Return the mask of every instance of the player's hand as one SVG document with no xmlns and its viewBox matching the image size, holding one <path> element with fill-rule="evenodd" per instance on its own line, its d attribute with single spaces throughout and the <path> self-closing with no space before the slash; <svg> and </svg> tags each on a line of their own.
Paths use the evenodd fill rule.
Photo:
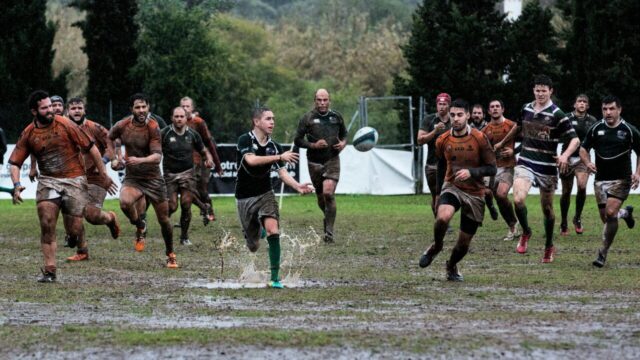
<svg viewBox="0 0 640 360">
<path fill-rule="evenodd" d="M 117 193 L 118 187 L 116 183 L 108 176 L 107 175 L 104 183 L 104 187 L 110 195 L 114 195 Z"/>
<path fill-rule="evenodd" d="M 586 166 L 589 171 L 590 172 L 595 174 L 596 172 L 597 174 L 597 169 L 595 164 L 592 162 L 590 162 L 586 164 Z"/>
<path fill-rule="evenodd" d="M 471 175 L 468 169 L 460 169 L 462 170 L 458 170 L 455 174 L 455 181 L 466 181 L 467 179 L 471 178 Z"/>
<path fill-rule="evenodd" d="M 18 187 L 14 187 L 13 198 L 12 197 L 13 204 L 19 204 L 23 202 L 23 200 L 21 197 L 21 192 L 26 188 L 23 186 L 16 186 Z"/>
<path fill-rule="evenodd" d="M 313 192 L 315 189 L 311 183 L 305 183 L 303 184 L 299 184 L 297 191 L 302 194 L 307 194 Z"/>
<path fill-rule="evenodd" d="M 564 155 L 561 155 L 557 157 L 556 162 L 557 166 L 562 174 L 568 173 L 567 172 L 569 168 L 569 164 L 568 157 Z"/>
<path fill-rule="evenodd" d="M 212 160 L 205 160 L 204 164 L 206 168 L 212 169 L 214 165 Z"/>
<path fill-rule="evenodd" d="M 636 189 L 637 189 L 640 183 L 640 174 L 636 173 L 632 174 L 632 179 L 631 188 L 635 190 Z"/>
<path fill-rule="evenodd" d="M 35 166 L 31 168 L 28 176 L 31 182 L 35 182 L 39 175 L 37 168 Z"/>
<path fill-rule="evenodd" d="M 341 141 L 338 139 L 339 140 L 337 144 L 333 145 L 333 148 L 339 151 L 342 151 L 346 145 L 346 139 Z"/>
<path fill-rule="evenodd" d="M 314 149 L 323 149 L 329 147 L 329 145 L 326 140 L 322 139 L 321 139 L 314 143 L 312 143 L 311 148 Z"/>
<path fill-rule="evenodd" d="M 287 151 L 283 153 L 280 156 L 281 161 L 285 161 L 286 163 L 290 163 L 292 164 L 297 163 L 299 158 L 299 154 L 295 152 L 291 151 Z M 323 141 L 325 140 L 320 140 Z"/>
<path fill-rule="evenodd" d="M 510 157 L 514 155 L 514 150 L 511 148 L 505 148 L 507 147 L 500 149 L 499 153 L 501 157 L 505 158 Z"/>
<path fill-rule="evenodd" d="M 111 168 L 115 171 L 122 170 L 125 166 L 125 165 L 124 161 L 121 161 L 117 159 L 119 158 L 115 158 L 111 160 Z"/>
<path fill-rule="evenodd" d="M 134 165 L 132 166 L 138 165 L 144 163 L 144 162 L 142 159 L 142 158 L 130 156 L 129 158 L 128 156 L 127 163 L 130 165 Z"/>
<path fill-rule="evenodd" d="M 446 127 L 444 123 L 441 122 L 437 123 L 434 127 L 434 128 L 436 131 L 440 131 L 445 130 Z"/>
</svg>

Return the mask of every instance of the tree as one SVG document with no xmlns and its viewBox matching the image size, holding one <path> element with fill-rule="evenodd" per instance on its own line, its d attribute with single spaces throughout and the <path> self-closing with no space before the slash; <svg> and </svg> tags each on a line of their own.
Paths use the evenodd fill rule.
<svg viewBox="0 0 640 360">
<path fill-rule="evenodd" d="M 110 100 L 119 103 L 126 103 L 129 96 L 140 89 L 140 78 L 131 77 L 130 72 L 137 59 L 137 52 L 134 45 L 138 32 L 138 26 L 134 20 L 138 9 L 136 0 L 117 0 L 111 1 L 89 0 L 76 0 L 69 5 L 86 12 L 86 20 L 73 24 L 81 29 L 85 40 L 84 50 L 88 57 L 88 81 L 87 98 L 93 110 L 99 106 L 107 106 Z"/>
<path fill-rule="evenodd" d="M 593 98 L 592 106 L 599 103 L 599 99 L 604 95 L 612 93 L 619 96 L 622 100 L 625 113 L 629 119 L 633 120 L 632 114 L 640 113 L 640 25 L 632 15 L 640 11 L 640 3 L 632 0 L 616 0 L 603 3 L 591 0 L 578 1 L 572 0 L 566 16 L 570 16 L 572 25 L 571 30 L 566 37 L 566 47 L 563 59 L 567 88 L 566 98 L 573 104 L 573 97 L 579 92 L 585 92 Z"/>
<path fill-rule="evenodd" d="M 31 116 L 24 105 L 29 94 L 36 89 L 40 89 L 66 96 L 66 89 L 64 85 L 65 72 L 54 80 L 51 66 L 54 55 L 52 45 L 55 32 L 55 25 L 45 19 L 46 1 L 40 0 L 28 1 L 8 0 L 4 2 L 0 16 L 0 81 L 2 85 L 0 87 L 0 116 L 2 125 L 7 133 L 9 139 L 15 139 L 20 130 L 24 127 L 25 117 Z"/>
<path fill-rule="evenodd" d="M 532 100 L 532 79 L 535 74 L 545 74 L 551 77 L 557 84 L 561 84 L 560 67 L 557 61 L 559 54 L 557 34 L 551 25 L 552 13 L 548 8 L 542 8 L 537 0 L 528 3 L 523 10 L 521 16 L 513 23 L 509 27 L 506 43 L 508 50 L 502 55 L 509 59 L 505 74 L 507 75 L 503 100 L 505 104 L 506 112 L 505 116 L 512 118 L 518 116 L 524 102 Z M 560 86 L 554 85 L 556 93 Z"/>
<path fill-rule="evenodd" d="M 424 0 L 413 15 L 412 32 L 408 42 L 403 48 L 403 54 L 409 65 L 406 76 L 396 76 L 394 92 L 399 95 L 411 95 L 416 99 L 420 96 L 424 96 L 430 104 L 439 92 L 448 92 L 454 98 L 461 97 L 469 101 L 485 103 L 493 96 L 502 96 L 503 84 L 502 75 L 508 60 L 504 40 L 505 36 L 504 16 L 496 10 L 496 0 L 458 1 Z M 405 134 L 408 130 L 407 121 L 402 121 L 399 125 Z M 414 116 L 415 122 L 414 130 L 418 128 L 417 116 Z"/>
</svg>

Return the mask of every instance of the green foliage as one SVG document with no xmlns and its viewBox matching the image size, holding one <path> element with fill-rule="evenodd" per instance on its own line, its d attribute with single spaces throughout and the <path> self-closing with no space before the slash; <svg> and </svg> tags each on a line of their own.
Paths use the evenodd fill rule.
<svg viewBox="0 0 640 360">
<path fill-rule="evenodd" d="M 16 138 L 19 132 L 24 128 L 25 121 L 29 116 L 25 104 L 29 94 L 36 89 L 42 89 L 65 96 L 64 78 L 59 77 L 54 79 L 51 68 L 54 55 L 52 45 L 56 27 L 45 19 L 46 0 L 37 0 L 28 2 L 13 0 L 2 1 L 2 11 L 0 11 L 0 73 L 0 103 L 2 107 L 0 114 L 1 123 L 6 132 L 9 142 Z"/>
<path fill-rule="evenodd" d="M 69 5 L 86 12 L 86 19 L 73 24 L 81 29 L 85 39 L 84 51 L 88 57 L 88 81 L 87 98 L 93 107 L 106 106 L 109 100 L 117 102 L 126 102 L 130 95 L 139 90 L 141 81 L 145 78 L 134 79 L 130 75 L 130 71 L 136 62 L 137 53 L 134 45 L 138 32 L 138 25 L 134 20 L 138 7 L 135 0 L 118 0 L 110 1 L 88 0 L 75 0 Z"/>
<path fill-rule="evenodd" d="M 621 97 L 626 114 L 637 114 L 640 110 L 640 82 L 637 78 L 640 74 L 640 26 L 631 14 L 636 14 L 640 9 L 640 3 L 632 0 L 617 0 L 604 3 L 590 0 L 578 1 L 573 0 L 565 9 L 565 13 L 572 21 L 571 31 L 566 36 L 566 51 L 563 61 L 566 78 L 564 82 L 567 90 L 564 94 L 567 102 L 572 104 L 574 95 L 579 92 L 585 92 L 593 98 L 592 106 L 599 105 L 599 99 L 606 94 L 612 93 Z"/>
<path fill-rule="evenodd" d="M 555 82 L 560 82 L 560 66 L 556 63 L 559 54 L 557 34 L 551 26 L 551 20 L 553 16 L 551 10 L 542 8 L 537 0 L 528 3 L 524 8 L 521 15 L 516 21 L 509 25 L 509 29 L 506 40 L 507 50 L 504 54 L 510 59 L 506 69 L 507 80 L 503 99 L 507 113 L 506 116 L 512 119 L 518 115 L 523 103 L 533 100 L 531 80 L 534 74 L 545 74 L 551 77 Z"/>
</svg>

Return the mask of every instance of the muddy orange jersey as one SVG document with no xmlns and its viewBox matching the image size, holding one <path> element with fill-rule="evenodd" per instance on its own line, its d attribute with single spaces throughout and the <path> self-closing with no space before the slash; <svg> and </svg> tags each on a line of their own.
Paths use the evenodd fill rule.
<svg viewBox="0 0 640 360">
<path fill-rule="evenodd" d="M 208 129 L 206 122 L 201 118 L 197 116 L 192 117 L 194 118 L 188 120 L 187 123 L 188 126 L 199 134 L 202 139 L 203 143 L 212 156 L 214 163 L 217 168 L 220 166 L 220 162 L 219 157 L 217 153 L 216 146 L 212 136 Z M 200 164 L 202 160 L 202 157 L 200 153 L 194 150 L 193 154 L 193 158 L 194 164 Z"/>
<path fill-rule="evenodd" d="M 494 145 L 502 140 L 515 125 L 516 124 L 512 121 L 505 118 L 500 124 L 496 124 L 492 121 L 488 123 L 486 127 L 482 130 L 490 141 L 491 145 Z M 496 167 L 514 167 L 516 163 L 515 154 L 508 157 L 501 157 L 497 151 L 496 154 Z M 515 137 L 504 146 L 507 148 L 514 149 L 515 143 Z"/>
<path fill-rule="evenodd" d="M 465 169 L 475 168 L 486 165 L 495 164 L 495 156 L 487 138 L 481 131 L 467 126 L 467 131 L 465 135 L 461 136 L 457 136 L 453 135 L 453 130 L 450 130 L 438 137 L 436 141 L 436 156 L 441 159 L 445 158 L 447 165 L 445 176 L 445 181 L 472 195 L 479 196 L 483 196 L 485 187 L 482 178 L 470 178 L 464 181 L 455 181 L 455 174 L 458 170 Z"/>
<path fill-rule="evenodd" d="M 10 164 L 20 167 L 29 155 L 33 154 L 37 161 L 40 173 L 43 175 L 58 178 L 70 178 L 85 175 L 85 170 L 80 152 L 88 152 L 93 145 L 93 141 L 88 134 L 69 119 L 56 115 L 50 125 L 45 127 L 38 127 L 35 120 L 24 129 L 9 160 Z"/>
<path fill-rule="evenodd" d="M 108 130 L 101 125 L 91 120 L 85 119 L 83 123 L 79 126 L 88 134 L 92 137 L 102 157 L 106 156 L 110 158 L 112 157 L 111 146 L 107 145 L 111 142 L 108 138 Z M 92 157 L 88 154 L 84 154 L 84 160 L 87 176 L 88 183 L 101 185 L 104 179 L 100 176 L 97 168 L 94 163 Z"/>
<path fill-rule="evenodd" d="M 139 157 L 143 158 L 155 153 L 160 154 L 162 153 L 159 124 L 156 121 L 148 120 L 141 124 L 133 121 L 133 116 L 130 116 L 117 122 L 112 128 L 109 133 L 109 140 L 114 140 L 120 138 L 125 148 L 125 162 L 128 157 Z M 126 177 L 142 179 L 161 178 L 161 176 L 159 164 L 141 164 L 133 166 L 126 163 Z"/>
</svg>

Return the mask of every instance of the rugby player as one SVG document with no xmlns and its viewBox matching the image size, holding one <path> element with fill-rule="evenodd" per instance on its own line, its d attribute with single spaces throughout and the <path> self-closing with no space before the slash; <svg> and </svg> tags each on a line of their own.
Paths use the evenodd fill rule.
<svg viewBox="0 0 640 360">
<path fill-rule="evenodd" d="M 623 218 L 629 228 L 634 228 L 635 222 L 632 216 L 633 207 L 628 206 L 624 209 L 620 209 L 623 203 L 627 198 L 631 188 L 636 189 L 640 182 L 640 133 L 637 128 L 627 122 L 621 117 L 622 105 L 619 98 L 610 95 L 603 98 L 602 103 L 603 119 L 588 129 L 580 150 L 580 158 L 590 171 L 595 173 L 594 189 L 601 219 L 604 224 L 602 239 L 602 246 L 592 264 L 600 268 L 604 266 L 609 251 L 618 229 L 618 218 Z M 637 154 L 636 171 L 632 173 L 631 160 L 631 150 Z M 596 164 L 591 163 L 589 152 L 590 148 L 594 150 L 596 158 Z"/>
<path fill-rule="evenodd" d="M 570 156 L 579 147 L 579 140 L 569 120 L 559 107 L 555 105 L 551 99 L 553 92 L 553 82 L 547 75 L 536 75 L 534 79 L 533 92 L 536 100 L 523 106 L 521 117 L 517 120 L 517 124 L 499 145 L 503 145 L 509 142 L 520 130 L 522 137 L 522 148 L 514 172 L 514 185 L 513 185 L 515 212 L 523 231 L 517 244 L 516 251 L 521 254 L 527 253 L 528 242 L 532 234 L 528 221 L 526 198 L 531 186 L 537 186 L 540 190 L 541 206 L 544 218 L 545 240 L 545 246 L 542 263 L 549 263 L 553 262 L 556 250 L 553 244 L 553 233 L 555 221 L 555 216 L 553 206 L 553 197 L 558 181 L 558 168 L 562 174 L 568 170 Z M 564 151 L 557 157 L 557 146 L 560 141 L 569 143 Z M 495 146 L 496 150 L 500 150 L 502 146 Z"/>
<path fill-rule="evenodd" d="M 107 174 L 99 151 L 88 134 L 81 128 L 68 119 L 53 114 L 51 101 L 47 93 L 39 89 L 29 96 L 28 104 L 34 119 L 23 131 L 9 160 L 11 167 L 11 177 L 14 184 L 13 203 L 22 203 L 21 192 L 24 188 L 20 182 L 20 168 L 30 153 L 35 156 L 40 167 L 36 197 L 37 209 L 41 230 L 41 247 L 44 257 L 44 267 L 39 282 L 48 283 L 56 281 L 56 224 L 60 210 L 69 217 L 64 222 L 65 231 L 72 236 L 79 237 L 84 233 L 83 222 L 87 188 L 86 171 L 79 158 L 81 152 L 89 154 L 100 176 L 105 179 L 103 185 L 106 190 L 113 184 Z"/>
<path fill-rule="evenodd" d="M 451 122 L 449 116 L 449 108 L 451 101 L 450 95 L 446 93 L 440 93 L 436 98 L 436 113 L 429 116 L 425 117 L 420 125 L 417 136 L 417 144 L 422 145 L 427 144 L 427 156 L 425 168 L 425 175 L 427 180 L 427 184 L 431 195 L 431 207 L 435 218 L 436 214 L 436 205 L 440 191 L 437 185 L 437 159 L 435 155 L 435 144 L 437 137 L 451 128 Z"/>
<path fill-rule="evenodd" d="M 143 94 L 138 93 L 131 96 L 130 101 L 132 115 L 116 123 L 109 132 L 109 139 L 114 142 L 119 139 L 125 147 L 126 155 L 122 156 L 117 147 L 111 164 L 112 168 L 119 169 L 123 166 L 127 167 L 120 194 L 120 207 L 131 223 L 137 227 L 134 245 L 135 250 L 139 252 L 144 251 L 147 228 L 147 221 L 141 217 L 139 205 L 150 202 L 154 207 L 164 241 L 168 268 L 177 268 L 178 264 L 173 248 L 173 235 L 169 215 L 169 207 L 165 183 L 159 167 L 162 157 L 160 130 L 157 122 L 149 119 L 149 103 L 147 97 Z M 139 201 L 144 197 L 146 201 Z"/>
<path fill-rule="evenodd" d="M 193 157 L 194 169 L 197 193 L 200 203 L 205 204 L 205 207 L 200 206 L 203 222 L 205 226 L 211 221 L 215 221 L 215 215 L 211 198 L 208 191 L 208 186 L 211 176 L 211 172 L 212 166 L 205 164 L 206 160 L 202 157 L 200 152 L 193 150 Z M 223 173 L 215 142 L 211 134 L 208 129 L 206 122 L 201 117 L 194 115 L 193 111 L 195 107 L 194 101 L 188 97 L 183 97 L 180 101 L 180 105 L 185 111 L 187 115 L 187 125 L 194 131 L 199 134 L 213 161 L 215 171 L 220 175 Z"/>
<path fill-rule="evenodd" d="M 307 157 L 309 174 L 316 192 L 317 202 L 324 215 L 324 234 L 323 239 L 325 243 L 333 243 L 335 239 L 334 225 L 337 212 L 335 193 L 340 175 L 340 160 L 339 155 L 346 145 L 347 141 L 347 133 L 342 114 L 330 108 L 331 102 L 329 92 L 325 89 L 317 89 L 314 98 L 314 109 L 304 114 L 300 120 L 294 139 L 295 145 L 301 148 L 307 148 Z"/>
<path fill-rule="evenodd" d="M 254 110 L 252 116 L 253 130 L 240 136 L 237 143 L 238 157 L 238 172 L 235 191 L 238 213 L 247 246 L 251 252 L 257 252 L 262 228 L 266 229 L 269 248 L 269 255 L 271 271 L 271 276 L 268 286 L 272 288 L 283 288 L 279 278 L 280 255 L 279 209 L 272 188 L 270 175 L 272 169 L 277 171 L 279 176 L 284 183 L 302 194 L 310 193 L 313 189 L 310 183 L 301 184 L 291 177 L 286 168 L 286 163 L 296 163 L 298 159 L 298 154 L 292 151 L 283 152 L 281 145 L 273 141 L 271 137 L 275 124 L 274 113 L 269 108 L 263 107 Z"/>
<path fill-rule="evenodd" d="M 0 126 L 0 170 L 3 166 L 4 162 L 4 156 L 7 150 L 7 142 L 4 131 Z M 4 187 L 0 187 L 0 192 L 4 192 L 9 193 L 12 197 L 13 195 L 13 188 Z"/>
<path fill-rule="evenodd" d="M 93 161 L 91 156 L 84 154 L 84 163 L 88 185 L 87 200 L 84 216 L 87 221 L 94 225 L 105 225 L 109 228 L 112 238 L 117 239 L 119 235 L 120 231 L 116 213 L 112 211 L 107 212 L 102 210 L 105 199 L 108 191 L 112 195 L 116 194 L 117 186 L 113 183 L 111 179 L 105 179 L 100 173 L 97 166 Z M 86 118 L 86 113 L 84 101 L 79 98 L 71 98 L 67 104 L 67 110 L 68 118 L 83 129 L 93 140 L 100 153 L 102 164 L 108 162 L 113 155 L 112 143 L 108 139 L 108 130 L 99 124 Z M 80 238 L 75 238 L 67 234 L 66 239 L 67 244 L 72 248 L 77 246 L 76 254 L 67 258 L 67 261 L 81 261 L 89 259 L 88 244 L 83 232 Z M 67 216 L 65 215 L 63 220 L 67 221 Z"/>
<path fill-rule="evenodd" d="M 213 165 L 213 159 L 205 147 L 199 134 L 187 126 L 187 120 L 186 111 L 181 107 L 175 107 L 172 113 L 172 125 L 168 126 L 161 130 L 163 158 L 163 175 L 165 180 L 169 202 L 169 215 L 173 214 L 177 210 L 178 204 L 178 196 L 180 196 L 181 215 L 180 220 L 181 235 L 180 240 L 181 245 L 191 245 L 188 234 L 191 218 L 191 206 L 194 199 L 199 202 L 194 171 L 193 152 L 197 151 L 205 159 L 204 166 L 210 169 Z"/>
<path fill-rule="evenodd" d="M 586 188 L 589 175 L 589 171 L 581 160 L 579 155 L 580 149 L 570 155 L 568 171 L 560 174 L 562 189 L 562 194 L 560 200 L 561 217 L 560 234 L 564 236 L 568 235 L 568 225 L 567 221 L 571 198 L 571 194 L 575 178 L 577 182 L 577 190 L 575 214 L 572 221 L 577 234 L 582 234 L 584 230 L 581 219 L 582 210 L 583 210 L 586 198 Z M 589 108 L 589 98 L 586 94 L 581 94 L 576 97 L 574 104 L 574 111 L 568 117 L 580 141 L 584 140 L 587 131 L 591 126 L 597 122 L 596 118 L 586 112 Z M 562 151 L 566 150 L 567 143 L 563 144 Z"/>
<path fill-rule="evenodd" d="M 468 123 L 470 117 L 469 104 L 460 98 L 451 103 L 449 112 L 452 126 L 450 130 L 438 137 L 436 144 L 436 155 L 439 159 L 438 166 L 439 182 L 444 180 L 437 210 L 437 214 L 434 226 L 434 242 L 422 255 L 418 265 L 423 268 L 429 266 L 443 247 L 443 241 L 450 221 L 456 211 L 461 210 L 460 230 L 457 242 L 446 265 L 446 275 L 448 281 L 463 281 L 463 277 L 457 269 L 457 264 L 461 261 L 468 251 L 470 243 L 478 227 L 482 224 L 485 204 L 484 200 L 485 188 L 483 177 L 496 175 L 496 159 L 490 143 L 486 136 L 478 130 L 471 127 Z"/>
<path fill-rule="evenodd" d="M 508 231 L 503 240 L 508 241 L 513 240 L 520 235 L 517 225 L 517 221 L 512 204 L 508 196 L 514 180 L 514 169 L 516 162 L 514 151 L 515 142 L 512 138 L 509 142 L 502 144 L 501 142 L 516 124 L 511 120 L 504 118 L 504 106 L 501 100 L 494 99 L 490 101 L 488 107 L 491 120 L 483 130 L 493 147 L 500 142 L 499 150 L 495 151 L 497 171 L 491 182 L 492 185 L 491 190 L 496 199 L 500 213 L 508 226 Z"/>
</svg>

